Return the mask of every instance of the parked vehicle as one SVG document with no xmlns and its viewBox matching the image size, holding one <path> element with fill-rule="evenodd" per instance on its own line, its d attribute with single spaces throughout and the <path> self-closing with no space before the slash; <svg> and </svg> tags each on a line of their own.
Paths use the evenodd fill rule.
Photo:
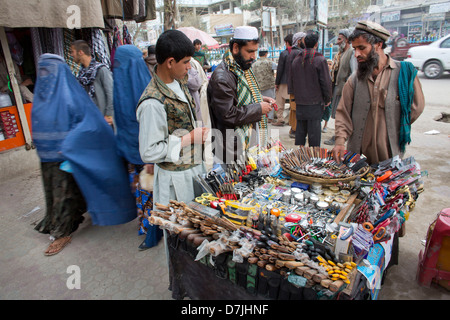
<svg viewBox="0 0 450 320">
<path fill-rule="evenodd" d="M 411 62 L 418 70 L 423 71 L 426 77 L 430 79 L 438 79 L 446 71 L 450 71 L 450 34 L 428 45 L 411 48 L 409 49 L 406 61 Z"/>
<path fill-rule="evenodd" d="M 432 41 L 419 41 L 411 42 L 407 40 L 409 39 L 403 38 L 398 38 L 400 39 L 396 39 L 391 48 L 389 54 L 392 58 L 398 61 L 402 61 L 406 59 L 407 58 L 407 54 L 409 50 L 410 49 L 417 46 L 423 46 L 432 43 Z"/>
</svg>

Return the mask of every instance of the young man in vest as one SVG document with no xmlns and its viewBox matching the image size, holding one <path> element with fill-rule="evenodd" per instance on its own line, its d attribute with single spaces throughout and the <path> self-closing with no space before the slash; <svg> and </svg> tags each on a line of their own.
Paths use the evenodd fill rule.
<svg viewBox="0 0 450 320">
<path fill-rule="evenodd" d="M 139 131 L 139 148 L 141 157 L 144 163 L 154 163 L 153 202 L 167 205 L 171 199 L 188 203 L 201 193 L 201 189 L 193 178 L 206 172 L 203 160 L 203 146 L 208 132 L 208 128 L 198 127 L 196 121 L 195 104 L 187 86 L 187 77 L 188 71 L 191 67 L 190 60 L 194 52 L 193 44 L 182 32 L 175 30 L 167 30 L 159 38 L 156 44 L 156 54 L 157 64 L 154 70 L 154 76 L 142 95 L 137 107 L 136 115 L 140 126 Z"/>
<path fill-rule="evenodd" d="M 341 99 L 336 111 L 335 124 L 335 133 L 336 139 L 333 154 L 337 162 L 342 160 L 346 150 L 366 155 L 369 164 L 376 164 L 397 155 L 402 155 L 405 149 L 405 145 L 410 142 L 410 125 L 423 113 L 425 102 L 421 86 L 415 68 L 409 63 L 400 63 L 394 60 L 384 53 L 385 43 L 390 36 L 389 32 L 379 24 L 369 21 L 362 21 L 357 23 L 356 28 L 349 38 L 353 46 L 358 64 L 357 72 L 350 77 L 344 86 Z"/>
</svg>

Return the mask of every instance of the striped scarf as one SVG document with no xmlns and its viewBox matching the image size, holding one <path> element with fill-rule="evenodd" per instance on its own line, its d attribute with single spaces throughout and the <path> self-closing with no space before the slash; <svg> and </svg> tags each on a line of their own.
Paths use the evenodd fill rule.
<svg viewBox="0 0 450 320">
<path fill-rule="evenodd" d="M 402 61 L 399 76 L 398 82 L 399 92 L 399 98 L 401 106 L 399 139 L 400 151 L 403 152 L 405 151 L 405 146 L 411 142 L 411 106 L 413 102 L 414 94 L 414 80 L 417 74 L 417 70 L 415 68 L 410 62 L 406 62 Z"/>
<path fill-rule="evenodd" d="M 235 74 L 237 78 L 237 97 L 238 103 L 237 107 L 241 108 L 253 103 L 260 103 L 263 101 L 261 93 L 255 77 L 251 68 L 244 71 L 242 70 L 233 57 L 229 49 L 224 53 L 224 63 L 228 66 L 229 70 Z M 253 126 L 252 124 L 246 124 L 235 128 L 235 131 L 240 138 L 245 150 L 249 148 L 249 144 L 252 132 Z M 260 122 L 258 122 L 260 135 L 259 138 L 259 145 L 264 147 L 267 143 L 268 134 L 267 125 L 267 116 L 263 115 Z"/>
</svg>

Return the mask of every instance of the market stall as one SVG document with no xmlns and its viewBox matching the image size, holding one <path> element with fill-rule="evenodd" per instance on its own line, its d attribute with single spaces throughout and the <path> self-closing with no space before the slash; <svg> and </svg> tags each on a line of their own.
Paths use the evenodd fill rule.
<svg viewBox="0 0 450 320">
<path fill-rule="evenodd" d="M 45 2 L 33 0 L 21 1 L 5 0 L 0 13 L 0 42 L 6 64 L 10 96 L 3 93 L 3 99 L 9 98 L 10 102 L 0 104 L 2 116 L 0 120 L 0 130 L 3 134 L 0 138 L 0 151 L 6 150 L 22 146 L 29 150 L 33 148 L 30 123 L 30 112 L 32 104 L 25 101 L 22 97 L 22 91 L 17 80 L 20 76 L 17 71 L 21 68 L 15 68 L 15 64 L 21 64 L 14 61 L 11 52 L 31 55 L 37 52 L 39 46 L 43 46 L 45 41 L 58 44 L 53 49 L 60 48 L 62 54 L 64 45 L 63 28 L 103 28 L 104 24 L 101 3 L 96 1 L 79 0 L 75 2 L 71 1 Z M 11 48 L 9 43 L 19 32 L 26 33 L 28 40 L 24 41 L 29 45 L 25 49 L 18 53 L 15 47 Z M 58 35 L 54 34 L 50 37 L 33 42 L 31 38 L 36 39 L 36 37 L 30 37 L 30 29 L 36 31 L 39 27 L 49 33 L 56 29 L 60 31 Z M 45 52 L 60 53 L 51 51 L 43 51 L 39 53 Z M 37 64 L 36 60 L 31 64 Z"/>
<path fill-rule="evenodd" d="M 334 162 L 329 149 L 304 147 L 288 150 L 278 141 L 270 143 L 264 150 L 252 149 L 242 162 L 215 167 L 197 181 L 205 192 L 190 203 L 171 201 L 169 205 L 156 204 L 148 219 L 150 223 L 158 225 L 166 231 L 171 288 L 174 299 L 265 299 L 294 300 L 339 299 L 377 299 L 386 269 L 398 261 L 398 237 L 402 235 L 411 210 L 423 189 L 420 166 L 412 157 L 403 160 L 397 157 L 385 161 L 375 166 L 369 166 L 362 155 L 349 152 L 341 163 Z"/>
</svg>

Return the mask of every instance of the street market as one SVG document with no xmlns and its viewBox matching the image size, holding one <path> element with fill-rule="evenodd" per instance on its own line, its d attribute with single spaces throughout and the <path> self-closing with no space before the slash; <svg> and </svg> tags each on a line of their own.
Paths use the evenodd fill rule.
<svg viewBox="0 0 450 320">
<path fill-rule="evenodd" d="M 82 39 L 91 45 L 95 60 L 104 62 L 113 71 L 114 53 L 130 37 L 120 14 L 115 16 L 117 24 L 104 23 L 99 19 L 84 19 L 81 28 L 69 28 L 64 16 L 60 24 L 0 24 L 0 37 L 8 79 L 8 91 L 0 96 L 0 152 L 2 156 L 2 226 L 1 239 L 5 252 L 2 262 L 1 298 L 78 299 L 251 300 L 389 300 L 393 297 L 413 299 L 419 297 L 447 299 L 449 284 L 447 235 L 450 229 L 448 209 L 443 209 L 425 232 L 436 208 L 446 208 L 448 161 L 440 161 L 448 139 L 436 136 L 446 131 L 441 122 L 430 130 L 428 122 L 415 130 L 414 142 L 405 153 L 371 166 L 362 153 L 346 152 L 341 162 L 336 161 L 331 147 L 292 146 L 291 131 L 282 130 L 281 141 L 272 139 L 265 147 L 250 148 L 244 157 L 227 164 L 207 166 L 208 171 L 193 178 L 194 184 L 203 191 L 188 202 L 172 199 L 168 203 L 153 202 L 153 185 L 148 193 L 143 192 L 134 199 L 129 197 L 130 219 L 118 226 L 98 225 L 94 209 L 83 212 L 86 219 L 74 236 L 76 240 L 55 259 L 42 257 L 59 253 L 70 240 L 53 253 L 47 254 L 55 239 L 52 235 L 36 236 L 35 227 L 45 210 L 46 195 L 41 194 L 40 178 L 43 173 L 36 151 L 37 126 L 31 126 L 32 102 L 23 95 L 19 73 L 26 76 L 25 64 L 15 71 L 14 41 L 19 40 L 27 58 L 36 62 L 30 67 L 38 69 L 38 61 L 45 51 L 61 56 L 62 63 L 74 76 L 80 67 L 70 52 L 72 40 Z M 143 239 L 150 229 L 164 232 L 164 240 L 142 251 Z M 82 290 L 71 290 L 69 268 L 81 266 Z M 134 191 L 139 174 L 136 170 L 133 176 L 121 175 L 124 183 L 110 184 Z M 206 74 L 208 82 L 219 62 L 211 58 L 230 50 L 220 50 L 224 44 L 206 54 L 213 67 Z M 130 43 L 140 60 L 148 53 L 144 46 Z M 437 85 L 428 85 L 440 94 L 433 95 L 443 106 L 446 102 Z M 431 95 L 427 95 L 427 121 L 440 109 L 429 109 Z M 271 59 L 276 60 L 282 49 L 270 47 Z M 421 150 L 424 146 L 437 149 L 433 152 Z M 34 170 L 31 174 L 25 170 L 30 163 Z M 111 206 L 123 197 L 112 197 Z M 423 181 L 433 170 L 437 175 Z M 385 280 L 389 283 L 387 292 L 383 292 Z M 44 242 L 52 241 L 44 253 Z M 254 314 L 264 311 L 255 305 Z M 286 112 L 292 107 L 286 98 Z M 114 157 L 102 157 L 110 164 Z M 425 138 L 419 138 L 419 131 L 425 132 Z M 119 176 L 118 171 L 110 170 L 111 175 Z M 96 201 L 103 211 L 107 207 Z M 415 224 L 406 222 L 415 217 Z M 125 211 L 116 207 L 122 216 Z M 442 112 L 442 120 L 449 114 Z M 417 268 L 416 282 L 413 274 Z"/>
<path fill-rule="evenodd" d="M 168 206 L 157 204 L 148 219 L 149 223 L 158 225 L 165 230 L 170 254 L 169 270 L 174 298 L 207 299 L 205 297 L 222 299 L 231 298 L 229 291 L 210 290 L 204 282 L 196 278 L 197 286 L 203 286 L 202 294 L 188 281 L 190 264 L 203 264 L 222 281 L 233 283 L 234 291 L 243 290 L 251 297 L 278 299 L 376 299 L 382 283 L 384 270 L 398 262 L 398 237 L 403 236 L 404 226 L 423 188 L 420 166 L 412 157 L 402 160 L 397 157 L 369 167 L 361 155 L 349 154 L 341 164 L 336 164 L 326 149 L 306 147 L 287 151 L 278 140 L 263 150 L 251 150 L 245 162 L 216 167 L 198 180 L 205 192 L 190 203 L 184 203 L 173 200 Z M 172 258 L 180 255 L 180 250 L 187 252 L 192 261 L 188 262 Z M 345 178 L 335 177 L 345 171 Z"/>
</svg>

